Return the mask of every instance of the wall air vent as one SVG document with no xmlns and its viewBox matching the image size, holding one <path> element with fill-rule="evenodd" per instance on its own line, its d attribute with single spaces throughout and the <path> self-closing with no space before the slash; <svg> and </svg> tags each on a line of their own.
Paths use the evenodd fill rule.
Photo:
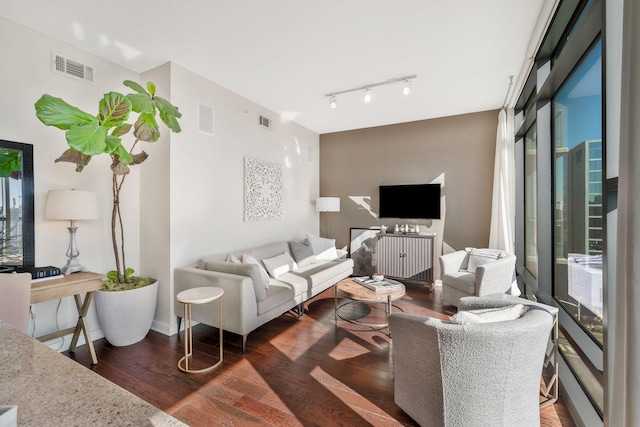
<svg viewBox="0 0 640 427">
<path fill-rule="evenodd" d="M 83 64 L 74 60 L 54 53 L 52 63 L 52 71 L 63 74 L 67 76 L 87 82 L 92 83 L 94 82 L 94 68 L 85 64 Z"/>
<path fill-rule="evenodd" d="M 259 125 L 267 129 L 270 129 L 271 127 L 271 119 L 261 115 L 259 115 Z"/>
</svg>

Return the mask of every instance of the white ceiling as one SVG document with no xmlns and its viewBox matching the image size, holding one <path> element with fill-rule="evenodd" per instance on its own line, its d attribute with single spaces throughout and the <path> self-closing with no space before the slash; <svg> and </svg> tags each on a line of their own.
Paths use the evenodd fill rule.
<svg viewBox="0 0 640 427">
<path fill-rule="evenodd" d="M 511 75 L 516 79 L 525 60 L 527 47 L 544 0 L 400 0 L 265 0 L 261 1 L 183 0 L 115 0 L 104 2 L 81 0 L 0 0 L 0 16 L 92 53 L 139 73 L 171 61 L 206 78 L 320 134 L 332 132 L 482 111 L 500 108 L 505 100 Z M 361 92 L 338 96 L 338 109 L 330 109 L 326 94 L 416 73 L 410 96 L 402 96 L 400 83 L 373 89 L 373 100 L 365 105 Z"/>
</svg>

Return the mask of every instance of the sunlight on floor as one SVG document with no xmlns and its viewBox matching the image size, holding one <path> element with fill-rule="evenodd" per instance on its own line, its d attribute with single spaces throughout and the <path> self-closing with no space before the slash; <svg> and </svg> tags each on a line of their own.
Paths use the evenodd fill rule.
<svg viewBox="0 0 640 427">
<path fill-rule="evenodd" d="M 387 425 L 400 425 L 392 417 L 370 401 L 362 396 L 358 391 L 354 390 L 345 384 L 335 378 L 319 367 L 315 367 L 310 374 L 318 383 L 322 385 L 335 396 L 357 413 L 364 418 L 371 418 L 366 414 L 369 413 L 376 417 L 384 417 L 389 419 Z"/>
<path fill-rule="evenodd" d="M 363 346 L 356 343 L 350 339 L 344 338 L 329 354 L 329 356 L 336 360 L 341 360 L 354 358 L 369 353 L 369 350 Z"/>
</svg>

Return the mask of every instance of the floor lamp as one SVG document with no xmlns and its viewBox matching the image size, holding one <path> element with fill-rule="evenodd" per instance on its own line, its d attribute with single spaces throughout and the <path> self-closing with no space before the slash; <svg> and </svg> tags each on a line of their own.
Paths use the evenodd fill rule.
<svg viewBox="0 0 640 427">
<path fill-rule="evenodd" d="M 89 220 L 98 218 L 98 209 L 96 193 L 88 191 L 64 190 L 50 190 L 48 193 L 45 211 L 45 219 L 52 220 L 66 220 L 71 222 L 68 228 L 70 234 L 70 238 L 68 250 L 66 254 L 68 258 L 67 264 L 60 270 L 66 275 L 79 271 L 87 271 L 87 268 L 81 265 L 77 259 L 79 255 L 75 237 L 77 229 L 76 224 L 76 220 Z"/>
<path fill-rule="evenodd" d="M 340 197 L 320 197 L 316 199 L 316 212 L 340 212 Z M 325 214 L 325 229 L 326 237 L 328 237 L 328 216 L 329 215 Z"/>
</svg>

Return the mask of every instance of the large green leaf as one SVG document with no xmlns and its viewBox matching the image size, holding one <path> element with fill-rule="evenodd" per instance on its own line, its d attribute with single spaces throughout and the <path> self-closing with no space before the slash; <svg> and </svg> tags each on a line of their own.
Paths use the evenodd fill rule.
<svg viewBox="0 0 640 427">
<path fill-rule="evenodd" d="M 172 131 L 177 133 L 181 131 L 181 129 L 176 119 L 182 117 L 182 115 L 179 111 L 177 107 L 173 105 L 165 99 L 160 97 L 155 97 L 154 99 L 156 108 L 157 108 L 160 114 L 161 119 Z"/>
<path fill-rule="evenodd" d="M 66 138 L 69 146 L 75 150 L 87 155 L 93 156 L 105 152 L 106 144 L 107 128 L 98 124 L 97 120 L 93 123 L 80 126 L 72 126 L 66 133 Z"/>
<path fill-rule="evenodd" d="M 115 150 L 113 154 L 117 155 L 120 162 L 127 164 L 131 164 L 133 160 L 131 154 L 127 151 L 125 147 L 121 145 L 118 145 Z"/>
<path fill-rule="evenodd" d="M 137 92 L 147 94 L 147 93 L 143 87 L 139 84 L 133 81 L 129 80 L 125 80 L 123 83 L 124 85 Z"/>
<path fill-rule="evenodd" d="M 95 117 L 67 103 L 61 99 L 45 94 L 35 103 L 36 115 L 41 122 L 48 126 L 54 126 L 66 131 L 72 126 L 76 126 L 89 123 L 96 121 Z"/>
<path fill-rule="evenodd" d="M 123 124 L 128 118 L 131 108 L 131 101 L 122 94 L 115 92 L 108 92 L 100 101 L 98 119 L 102 125 L 109 128 Z"/>
<path fill-rule="evenodd" d="M 106 146 L 104 152 L 108 153 L 112 153 L 117 150 L 117 148 L 122 146 L 121 138 L 116 136 L 111 135 L 107 135 L 105 139 Z"/>
<path fill-rule="evenodd" d="M 139 139 L 143 141 L 152 142 L 157 141 L 160 135 L 157 122 L 153 114 L 149 114 L 141 113 L 138 119 L 134 125 L 134 135 Z"/>
<path fill-rule="evenodd" d="M 131 103 L 133 111 L 142 113 L 153 114 L 155 113 L 155 106 L 153 100 L 148 94 L 144 93 L 145 94 L 128 94 L 127 97 Z"/>
<path fill-rule="evenodd" d="M 132 125 L 128 123 L 123 123 L 125 124 L 120 125 L 113 129 L 111 133 L 112 136 L 120 137 L 128 133 L 131 129 Z"/>
</svg>

